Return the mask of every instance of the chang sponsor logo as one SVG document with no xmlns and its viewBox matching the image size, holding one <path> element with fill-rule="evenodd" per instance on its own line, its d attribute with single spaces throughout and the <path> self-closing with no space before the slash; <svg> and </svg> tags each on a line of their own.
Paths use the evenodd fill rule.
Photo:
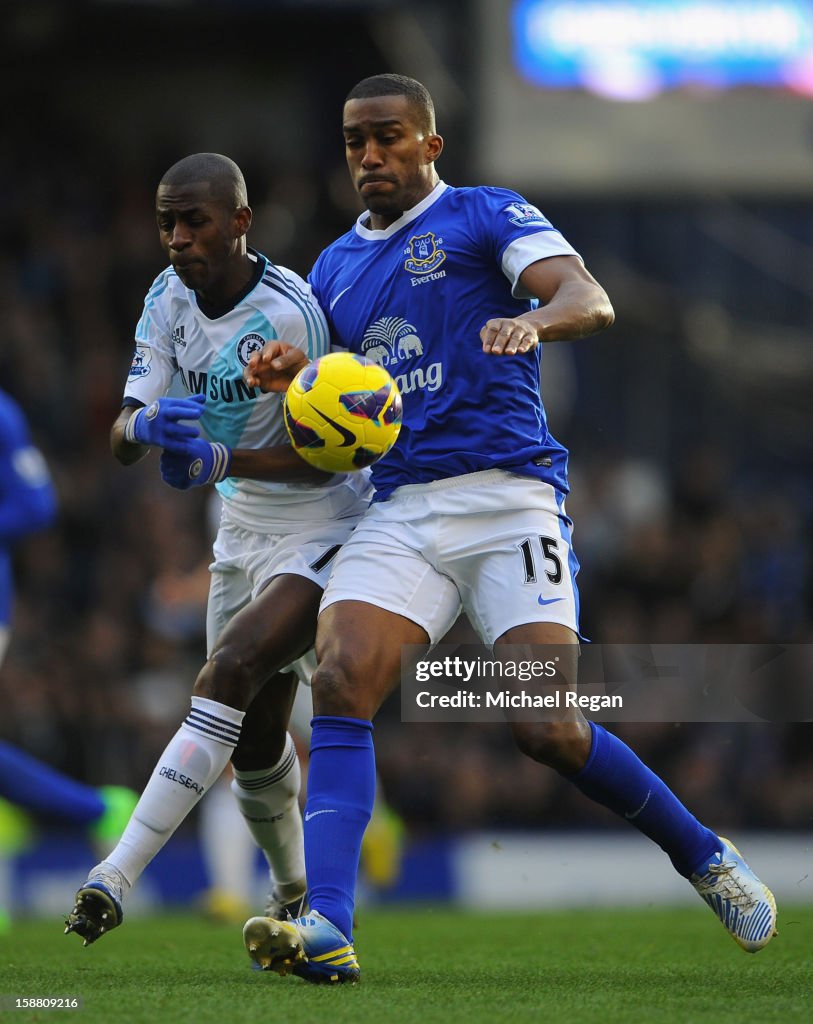
<svg viewBox="0 0 813 1024">
<path fill-rule="evenodd" d="M 383 317 L 371 324 L 365 331 L 361 345 L 362 354 L 383 366 L 388 367 L 410 357 L 423 355 L 423 345 L 414 326 L 402 317 Z"/>
<path fill-rule="evenodd" d="M 439 361 L 423 366 L 414 367 L 403 373 L 392 375 L 402 395 L 406 395 L 419 390 L 425 390 L 431 393 L 438 391 L 443 382 L 442 365 Z"/>
<path fill-rule="evenodd" d="M 363 355 L 387 368 L 395 380 L 402 394 L 408 394 L 417 390 L 436 391 L 441 387 L 443 376 L 441 362 L 426 363 L 423 358 L 424 346 L 414 325 L 402 317 L 382 317 L 367 328 L 362 339 L 361 350 Z"/>
</svg>

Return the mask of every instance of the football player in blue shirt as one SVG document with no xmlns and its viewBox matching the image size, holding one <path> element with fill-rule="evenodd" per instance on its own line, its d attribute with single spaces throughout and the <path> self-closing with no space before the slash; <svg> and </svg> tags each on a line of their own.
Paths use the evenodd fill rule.
<svg viewBox="0 0 813 1024">
<path fill-rule="evenodd" d="M 33 444 L 24 414 L 16 402 L 0 389 L 0 665 L 3 660 L 9 641 L 13 593 L 12 548 L 22 537 L 51 526 L 57 512 L 56 497 L 48 467 L 39 449 Z M 0 741 L 0 797 L 46 822 L 59 821 L 87 827 L 94 838 L 105 841 L 117 838 L 135 803 L 134 794 L 127 788 L 116 786 L 93 787 L 73 779 L 11 744 Z M 6 837 L 0 834 L 0 848 L 6 846 Z M 9 815 L 9 821 L 19 820 Z"/>
<path fill-rule="evenodd" d="M 25 418 L 17 403 L 6 393 L 0 390 L 0 663 L 8 646 L 13 591 L 12 568 L 12 545 L 25 535 L 50 525 L 56 515 L 56 502 L 49 472 L 43 456 L 32 443 Z"/>
<path fill-rule="evenodd" d="M 317 635 L 318 668 L 313 678 L 314 718 L 305 823 L 306 862 L 311 913 L 292 922 L 252 918 L 243 931 L 249 953 L 261 966 L 323 982 L 356 981 L 360 974 L 352 943 L 353 901 L 360 845 L 374 797 L 373 715 L 399 682 L 403 646 L 438 642 L 463 608 L 487 645 L 551 645 L 571 653 L 562 675 L 575 681 L 579 634 L 575 557 L 566 513 L 567 451 L 549 433 L 540 394 L 541 343 L 578 339 L 609 327 L 615 317 L 609 301 L 578 255 L 536 208 L 515 192 L 497 188 L 453 188 L 441 181 L 434 167 L 444 145 L 437 133 L 431 96 L 419 82 L 397 75 L 378 75 L 360 82 L 346 97 L 343 128 L 348 169 L 366 208 L 352 229 L 321 253 L 309 279 L 329 321 L 332 343 L 386 364 L 403 392 L 404 422 L 397 445 L 373 470 L 374 503 L 338 556 L 322 600 Z M 519 748 L 538 763 L 554 768 L 587 795 L 629 821 L 664 849 L 679 872 L 690 880 L 744 950 L 757 951 L 775 934 L 774 897 L 750 870 L 734 847 L 700 823 L 622 741 L 573 709 L 562 720 L 509 723 Z M 285 385 L 259 355 L 249 362 L 246 380 L 274 390 Z"/>
</svg>

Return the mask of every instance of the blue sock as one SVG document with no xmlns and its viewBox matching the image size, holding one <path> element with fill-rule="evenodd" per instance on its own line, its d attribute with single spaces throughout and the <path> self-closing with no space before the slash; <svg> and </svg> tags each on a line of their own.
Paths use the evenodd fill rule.
<svg viewBox="0 0 813 1024">
<path fill-rule="evenodd" d="M 28 754 L 4 742 L 0 742 L 0 796 L 38 816 L 79 824 L 84 826 L 96 821 L 105 812 L 105 804 L 96 789 L 66 776 Z"/>
<path fill-rule="evenodd" d="M 678 872 L 688 879 L 723 847 L 715 833 L 704 827 L 683 805 L 660 778 L 649 769 L 625 743 L 596 723 L 590 722 L 593 738 L 592 750 L 584 767 L 575 774 L 565 776 L 587 796 L 623 817 L 660 846 L 667 854 Z"/>
<path fill-rule="evenodd" d="M 372 736 L 373 724 L 365 720 L 318 715 L 313 720 L 308 777 L 308 794 L 304 819 L 306 862 L 310 907 L 324 915 L 351 941 L 355 892 L 362 838 L 371 816 L 376 790 L 375 759 Z"/>
</svg>

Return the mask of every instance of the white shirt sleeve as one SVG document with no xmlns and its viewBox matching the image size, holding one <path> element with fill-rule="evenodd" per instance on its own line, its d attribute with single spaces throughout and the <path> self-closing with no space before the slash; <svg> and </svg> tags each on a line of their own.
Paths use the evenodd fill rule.
<svg viewBox="0 0 813 1024">
<path fill-rule="evenodd" d="M 580 255 L 557 230 L 548 229 L 521 236 L 510 243 L 505 249 L 502 259 L 502 271 L 512 284 L 512 296 L 519 299 L 535 298 L 519 284 L 520 274 L 535 261 L 555 256 L 574 256 L 583 261 Z"/>
<path fill-rule="evenodd" d="M 146 405 L 166 394 L 178 369 L 168 324 L 162 303 L 154 297 L 154 287 L 147 297 L 142 315 L 136 329 L 134 354 L 124 391 L 124 399 L 132 398 Z"/>
</svg>

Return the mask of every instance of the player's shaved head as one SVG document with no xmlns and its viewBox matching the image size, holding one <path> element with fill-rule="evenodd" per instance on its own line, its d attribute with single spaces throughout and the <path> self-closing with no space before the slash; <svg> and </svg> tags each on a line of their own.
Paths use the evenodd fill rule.
<svg viewBox="0 0 813 1024">
<path fill-rule="evenodd" d="M 385 73 L 369 77 L 359 82 L 348 94 L 345 102 L 357 99 L 367 99 L 385 96 L 405 96 L 422 131 L 427 134 L 436 134 L 434 105 L 431 96 L 425 86 L 415 79 L 396 74 Z"/>
<path fill-rule="evenodd" d="M 242 172 L 237 164 L 226 156 L 215 153 L 196 153 L 183 158 L 171 166 L 163 176 L 159 184 L 159 188 L 183 187 L 191 185 L 205 184 L 209 186 L 211 197 L 233 209 L 248 206 L 246 183 Z"/>
<path fill-rule="evenodd" d="M 247 193 L 243 173 L 233 160 L 218 153 L 196 153 L 183 158 L 171 166 L 162 177 L 156 192 L 155 203 L 156 221 L 161 242 L 177 275 L 186 287 L 194 291 L 207 307 L 215 309 L 238 293 L 251 280 L 255 264 L 248 260 L 245 236 L 251 226 L 252 212 L 247 203 Z"/>
</svg>

